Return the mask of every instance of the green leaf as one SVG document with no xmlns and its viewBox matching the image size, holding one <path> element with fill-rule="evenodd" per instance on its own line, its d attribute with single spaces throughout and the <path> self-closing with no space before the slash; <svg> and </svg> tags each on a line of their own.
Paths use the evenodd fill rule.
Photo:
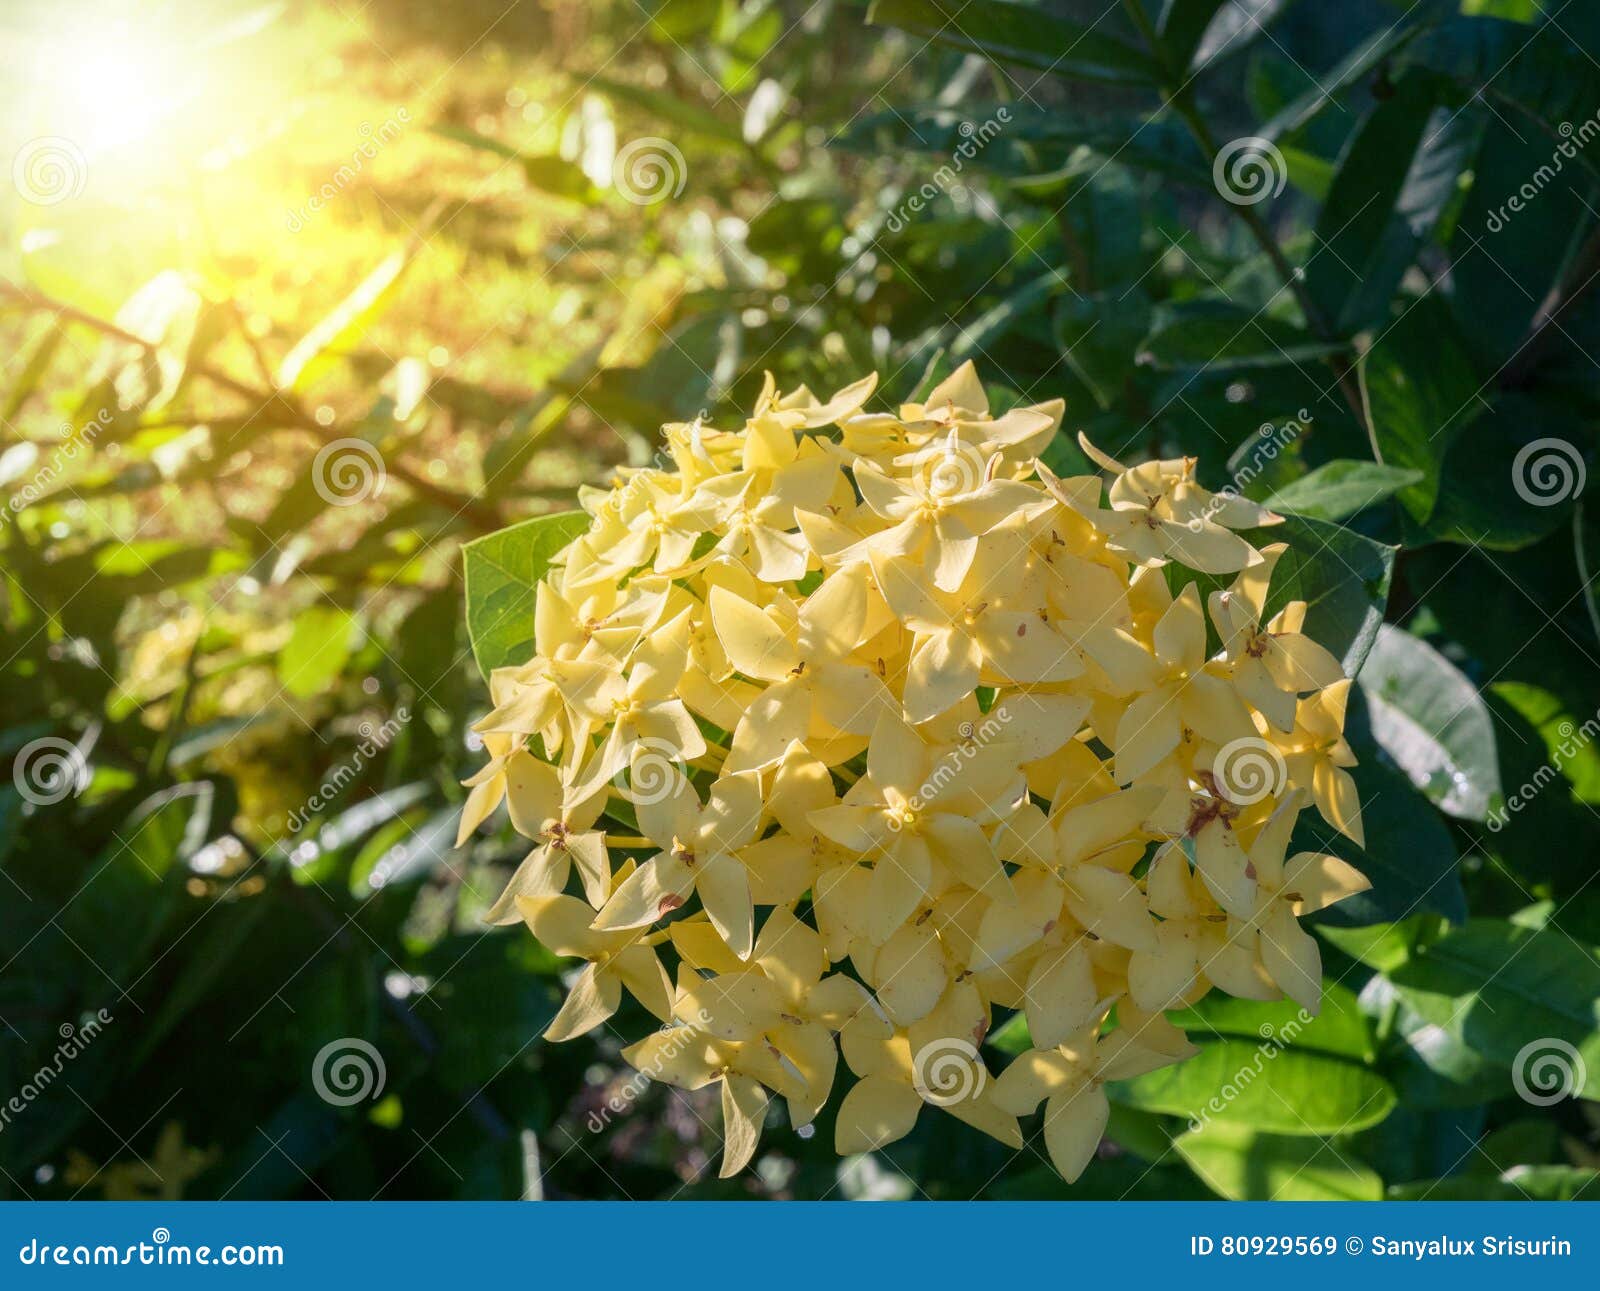
<svg viewBox="0 0 1600 1291">
<path fill-rule="evenodd" d="M 335 606 L 318 605 L 308 608 L 296 616 L 290 637 L 279 653 L 277 668 L 281 684 L 290 694 L 303 699 L 322 693 L 338 679 L 350 656 L 356 632 L 356 620 L 349 611 Z"/>
<path fill-rule="evenodd" d="M 964 103 L 958 107 L 936 104 L 901 106 L 852 121 L 828 146 L 872 156 L 919 151 L 948 159 L 953 171 L 970 167 L 1008 178 L 1032 194 L 1038 186 L 1059 181 L 1074 173 L 1085 150 L 1094 169 L 1108 162 L 1154 172 L 1204 189 L 1212 186 L 1211 167 L 1181 123 L 1168 120 L 1070 116 L 1022 103 Z"/>
<path fill-rule="evenodd" d="M 1353 1063 L 1308 1050 L 1281 1047 L 1273 1042 L 1227 1039 L 1199 1044 L 1199 1052 L 1184 1061 L 1111 1086 L 1111 1097 L 1139 1109 L 1184 1117 L 1196 1125 L 1228 1121 L 1273 1134 L 1317 1135 L 1349 1132 L 1380 1123 L 1395 1106 L 1395 1091 L 1381 1076 Z"/>
<path fill-rule="evenodd" d="M 145 960 L 180 901 L 187 862 L 226 821 L 214 819 L 217 789 L 208 781 L 177 785 L 144 801 L 117 830 L 102 854 L 89 863 L 93 878 L 67 906 L 62 925 L 114 984 Z"/>
<path fill-rule="evenodd" d="M 1327 521 L 1339 521 L 1387 499 L 1401 489 L 1423 479 L 1420 471 L 1352 459 L 1340 459 L 1326 463 L 1266 498 L 1266 505 L 1276 511 L 1296 514 Z"/>
<path fill-rule="evenodd" d="M 1157 80 L 1157 68 L 1147 55 L 1118 39 L 1027 4 L 993 0 L 874 0 L 868 12 L 869 23 L 898 27 L 951 47 L 1066 77 L 1115 84 L 1150 85 Z"/>
<path fill-rule="evenodd" d="M 1267 619 L 1292 600 L 1307 602 L 1305 631 L 1342 660 L 1346 675 L 1355 675 L 1375 639 L 1386 606 L 1396 549 L 1374 541 L 1348 529 L 1307 517 L 1288 515 L 1282 524 L 1247 531 L 1245 537 L 1256 547 L 1283 541 L 1289 545 L 1274 569 L 1266 607 Z"/>
<path fill-rule="evenodd" d="M 1493 550 L 1518 550 L 1541 540 L 1566 524 L 1586 473 L 1584 445 L 1589 439 L 1588 429 L 1569 407 L 1513 392 L 1496 395 L 1493 407 L 1470 420 L 1445 451 L 1437 502 L 1422 528 L 1427 537 Z"/>
<path fill-rule="evenodd" d="M 1562 126 L 1574 127 L 1593 118 L 1600 109 L 1600 82 L 1593 73 L 1593 52 L 1569 40 L 1569 33 L 1592 21 L 1590 13 L 1579 11 L 1566 14 L 1563 21 L 1544 24 L 1533 35 L 1523 23 L 1484 17 L 1459 17 L 1432 28 L 1407 50 L 1405 63 L 1420 65 L 1452 79 L 1469 94 L 1482 97 L 1499 110 L 1511 109 L 1512 128 L 1526 135 L 1521 115 L 1530 118 L 1547 132 L 1566 141 L 1561 154 L 1596 174 L 1600 174 L 1600 160 L 1559 132 Z"/>
<path fill-rule="evenodd" d="M 641 109 L 652 120 L 671 124 L 711 142 L 743 152 L 747 150 L 740 124 L 723 118 L 689 97 L 596 75 L 583 78 L 585 86 Z"/>
<path fill-rule="evenodd" d="M 1567 1079 L 1573 1091 L 1585 1098 L 1600 1098 L 1600 962 L 1595 952 L 1556 928 L 1532 929 L 1501 920 L 1477 919 L 1423 948 L 1387 975 L 1405 1003 L 1426 1021 L 1522 1079 L 1534 1095 L 1547 1096 L 1554 1090 L 1548 1079 Z M 1576 1050 L 1581 1063 L 1561 1054 L 1563 1044 Z"/>
<path fill-rule="evenodd" d="M 579 167 L 558 155 L 538 155 L 525 153 L 501 141 L 465 127 L 447 123 L 431 126 L 429 132 L 519 164 L 529 185 L 553 196 L 581 203 L 591 203 L 599 198 L 598 191 Z"/>
<path fill-rule="evenodd" d="M 1368 115 L 1340 157 L 1339 168 L 1318 218 L 1303 275 L 1307 292 L 1335 332 L 1346 336 L 1382 317 L 1403 275 L 1457 193 L 1457 182 L 1477 147 L 1481 120 L 1475 115 L 1439 107 L 1431 78 L 1409 77 Z"/>
<path fill-rule="evenodd" d="M 1101 410 L 1111 410 L 1123 394 L 1125 383 L 1133 374 L 1139 345 L 1149 330 L 1151 304 L 1147 295 L 1140 289 L 1114 289 L 1096 294 L 1066 294 L 1056 302 L 1053 320 L 1056 338 L 1067 364 L 1087 387 Z"/>
<path fill-rule="evenodd" d="M 1377 30 L 1356 45 L 1330 70 L 1315 77 L 1302 93 L 1278 111 L 1262 128 L 1261 134 L 1268 139 L 1276 141 L 1304 126 L 1329 106 L 1338 102 L 1339 96 L 1356 84 L 1364 82 L 1378 65 L 1417 37 L 1425 29 L 1418 19 L 1425 16 L 1408 11 L 1393 22 L 1380 23 Z"/>
<path fill-rule="evenodd" d="M 1368 706 L 1373 736 L 1405 774 L 1445 813 L 1465 819 L 1483 821 L 1502 798 L 1492 717 L 1473 683 L 1427 643 L 1398 627 L 1382 625 L 1358 678 Z"/>
<path fill-rule="evenodd" d="M 1300 1006 L 1291 1000 L 1257 1001 L 1237 998 L 1215 990 L 1190 1007 L 1167 1012 L 1170 1021 L 1192 1034 L 1194 1040 L 1219 1036 L 1241 1037 L 1325 1053 L 1364 1062 L 1375 1056 L 1369 1024 L 1353 991 L 1332 981 L 1324 983 L 1321 1013 L 1307 1021 Z"/>
<path fill-rule="evenodd" d="M 1376 1173 L 1350 1159 L 1348 1152 L 1316 1139 L 1259 1133 L 1232 1123 L 1213 1121 L 1200 1130 L 1179 1135 L 1173 1145 L 1200 1179 L 1222 1196 L 1234 1200 L 1376 1200 L 1382 1197 L 1383 1183 Z"/>
<path fill-rule="evenodd" d="M 467 544 L 464 549 L 465 579 L 468 628 L 476 661 L 486 680 L 495 668 L 528 661 L 533 654 L 535 591 L 554 557 L 589 527 L 590 517 L 580 510 L 534 518 Z"/>
<path fill-rule="evenodd" d="M 1566 163 L 1560 150 L 1577 147 L 1570 139 L 1559 144 L 1502 108 L 1503 116 L 1492 114 L 1473 165 L 1473 182 L 1456 220 L 1451 242 L 1450 289 L 1455 318 L 1481 372 L 1496 373 L 1515 359 L 1554 287 L 1571 272 L 1593 225 L 1592 172 Z"/>
<path fill-rule="evenodd" d="M 1352 928 L 1404 920 L 1423 910 L 1435 913 L 1457 924 L 1466 919 L 1466 906 L 1452 837 L 1436 812 L 1403 775 L 1383 764 L 1375 747 L 1357 749 L 1362 763 L 1351 770 L 1363 805 L 1363 824 L 1368 847 L 1361 848 L 1326 824 L 1315 811 L 1302 813 L 1293 832 L 1291 850 L 1327 852 L 1347 861 L 1371 881 L 1371 889 L 1346 898 L 1312 917 L 1319 927 Z"/>
<path fill-rule="evenodd" d="M 1292 0 L 1167 0 L 1161 15 L 1158 31 L 1173 63 L 1195 74 L 1217 60 L 1240 52 L 1266 33 L 1268 25 Z"/>
<path fill-rule="evenodd" d="M 1445 303 L 1435 295 L 1403 305 L 1404 314 L 1381 334 L 1359 364 L 1359 379 L 1376 458 L 1386 465 L 1419 471 L 1423 480 L 1401 491 L 1398 498 L 1415 519 L 1425 522 L 1437 503 L 1444 458 L 1451 442 L 1481 410 L 1480 386 Z"/>
<path fill-rule="evenodd" d="M 1293 324 L 1221 302 L 1205 300 L 1164 311 L 1140 351 L 1140 362 L 1161 370 L 1225 372 L 1294 365 L 1340 353 L 1349 347 L 1339 343 L 1325 343 Z"/>
<path fill-rule="evenodd" d="M 1464 1201 L 1543 1201 L 1600 1200 L 1600 1172 L 1579 1167 L 1555 1165 L 1518 1165 L 1490 1179 L 1470 1174 L 1391 1185 L 1386 1195 L 1389 1200 Z"/>
</svg>

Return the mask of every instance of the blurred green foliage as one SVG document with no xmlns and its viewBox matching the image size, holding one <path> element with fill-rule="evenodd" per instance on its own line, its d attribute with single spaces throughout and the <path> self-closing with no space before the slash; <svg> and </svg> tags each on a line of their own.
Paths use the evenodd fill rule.
<svg viewBox="0 0 1600 1291">
<path fill-rule="evenodd" d="M 301 1197 L 1038 1196 L 1596 1196 L 1597 1102 L 1519 1097 L 1529 1044 L 1557 1038 L 1587 1064 L 1586 1099 L 1600 1095 L 1600 899 L 1596 526 L 1581 480 L 1595 443 L 1600 253 L 1600 14 L 1587 5 L 1179 0 L 1093 4 L 939 0 L 646 0 L 433 6 L 376 0 L 355 17 L 330 4 L 155 6 L 129 31 L 90 3 L 7 23 L 7 104 L 0 388 L 0 754 L 0 1100 L 0 1195 Z M 1185 1124 L 1293 1008 L 1212 1000 L 1186 1018 L 1203 1058 L 1120 1090 L 1103 1161 L 1068 1191 L 1033 1147 L 1016 1156 L 943 1119 L 877 1158 L 836 1163 L 826 1115 L 811 1140 L 771 1135 L 751 1177 L 717 1184 L 711 1105 L 667 1089 L 606 1109 L 628 1078 L 615 1033 L 546 1046 L 563 966 L 519 929 L 486 931 L 478 920 L 522 852 L 508 827 L 452 848 L 472 722 L 488 702 L 463 628 L 461 543 L 567 505 L 577 484 L 652 455 L 659 423 L 746 407 L 768 368 L 785 388 L 878 369 L 891 403 L 967 357 L 1012 401 L 1066 395 L 1069 424 L 1118 454 L 1200 456 L 1202 477 L 1290 510 L 1360 603 L 1384 601 L 1379 544 L 1398 548 L 1386 610 L 1352 710 L 1369 849 L 1355 859 L 1388 895 L 1323 924 L 1330 1004 L 1267 1064 L 1269 1083 L 1196 1133 Z M 353 1102 L 327 1096 L 328 1046 L 355 1038 L 373 1047 L 383 1088 Z M 1066 434 L 1049 454 L 1058 471 L 1087 468 Z"/>
</svg>

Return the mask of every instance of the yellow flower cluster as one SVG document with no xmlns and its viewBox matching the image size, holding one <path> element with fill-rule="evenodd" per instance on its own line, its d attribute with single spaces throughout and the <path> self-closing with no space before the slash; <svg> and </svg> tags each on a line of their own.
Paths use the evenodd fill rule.
<svg viewBox="0 0 1600 1291">
<path fill-rule="evenodd" d="M 970 363 L 898 414 L 864 411 L 875 376 L 827 399 L 767 387 L 743 430 L 667 426 L 670 469 L 639 469 L 581 499 L 593 524 L 560 555 L 536 591 L 536 657 L 492 675 L 493 711 L 476 726 L 491 760 L 469 784 L 463 839 L 505 799 L 515 828 L 535 844 L 489 918 L 526 924 L 551 951 L 585 961 L 547 1035 L 566 1040 L 603 1024 L 629 992 L 665 1026 L 623 1051 L 639 1070 L 689 1090 L 721 1082 L 727 1175 L 751 1160 L 772 1093 L 801 1128 L 827 1103 L 841 1053 L 855 1079 L 837 1111 L 836 1150 L 847 1155 L 894 1143 L 929 1103 L 1017 1148 L 1020 1118 L 1045 1101 L 1044 1140 L 1061 1174 L 1074 1180 L 1094 1153 L 1109 1114 L 1103 1083 L 1180 1061 L 1194 1050 L 1162 1011 L 1193 1003 L 1212 986 L 1252 1000 L 1291 997 L 1314 1012 L 1322 991 L 1318 945 L 1296 920 L 1368 885 L 1357 872 L 1328 854 L 1287 854 L 1294 818 L 1307 805 L 1359 842 L 1358 806 L 1342 731 L 1348 683 L 1337 660 L 1302 632 L 1303 603 L 1262 621 L 1278 544 L 1255 548 L 1239 534 L 1282 519 L 1241 497 L 1202 490 L 1190 458 L 1125 466 L 1083 444 L 1110 477 L 1057 478 L 1038 458 L 1062 419 L 1060 400 L 994 416 Z M 997 1008 L 1024 1012 L 1033 1047 L 992 1078 L 979 1051 Z M 1210 598 L 1173 567 L 1209 574 Z"/>
</svg>

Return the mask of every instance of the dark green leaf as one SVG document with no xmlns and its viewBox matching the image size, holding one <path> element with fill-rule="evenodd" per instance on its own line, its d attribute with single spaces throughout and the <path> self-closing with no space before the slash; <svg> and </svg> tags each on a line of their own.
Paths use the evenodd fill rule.
<svg viewBox="0 0 1600 1291">
<path fill-rule="evenodd" d="M 875 0 L 868 12 L 869 23 L 898 27 L 952 47 L 1066 77 L 1112 83 L 1153 84 L 1157 71 L 1148 56 L 1122 41 L 1033 6 L 1003 0 Z"/>
<path fill-rule="evenodd" d="M 1327 521 L 1338 521 L 1385 500 L 1401 489 L 1422 479 L 1422 472 L 1371 462 L 1342 459 L 1326 463 L 1271 495 L 1265 501 L 1272 509 Z"/>
</svg>

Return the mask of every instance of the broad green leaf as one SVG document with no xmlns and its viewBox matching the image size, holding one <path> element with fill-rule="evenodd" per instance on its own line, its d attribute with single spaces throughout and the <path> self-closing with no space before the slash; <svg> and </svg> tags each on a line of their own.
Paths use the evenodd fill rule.
<svg viewBox="0 0 1600 1291">
<path fill-rule="evenodd" d="M 1216 61 L 1241 52 L 1257 39 L 1265 35 L 1269 24 L 1293 0 L 1168 0 L 1161 16 L 1159 34 L 1173 62 L 1194 74 Z"/>
<path fill-rule="evenodd" d="M 1503 365 L 1519 363 L 1528 333 L 1557 283 L 1576 270 L 1575 261 L 1591 231 L 1593 171 L 1566 162 L 1559 149 L 1577 147 L 1568 139 L 1563 146 L 1502 106 L 1489 120 L 1473 165 L 1473 181 L 1456 219 L 1451 242 L 1450 298 L 1459 330 L 1480 371 L 1505 376 Z"/>
<path fill-rule="evenodd" d="M 1330 70 L 1313 78 L 1313 83 L 1292 101 L 1280 109 L 1262 128 L 1261 134 L 1270 140 L 1280 140 L 1305 125 L 1329 106 L 1338 102 L 1339 96 L 1356 84 L 1364 82 L 1378 65 L 1417 37 L 1424 29 L 1419 20 L 1423 15 L 1408 11 L 1396 20 L 1379 24 L 1378 29 L 1358 43 Z"/>
<path fill-rule="evenodd" d="M 207 340 L 207 303 L 182 274 L 167 269 L 136 290 L 117 312 L 114 322 L 124 331 L 144 340 L 152 349 L 108 337 L 102 341 L 99 355 L 87 374 L 90 387 L 107 381 L 122 410 L 159 411 L 172 401 L 187 378 L 191 353 Z"/>
<path fill-rule="evenodd" d="M 1032 193 L 1038 185 L 1072 174 L 1081 149 L 1091 154 L 1092 170 L 1110 162 L 1160 174 L 1204 189 L 1212 185 L 1211 167 L 1190 135 L 1177 121 L 1069 116 L 1022 102 L 1009 104 L 975 103 L 954 107 L 938 104 L 905 106 L 853 120 L 828 146 L 878 156 L 902 151 L 921 152 L 949 160 L 952 169 L 974 168 L 1005 177 Z"/>
<path fill-rule="evenodd" d="M 1535 795 L 1546 791 L 1549 780 L 1559 776 L 1565 784 L 1547 790 L 1553 793 L 1567 792 L 1579 802 L 1600 807 L 1600 718 L 1593 714 L 1576 714 L 1554 693 L 1526 682 L 1502 681 L 1490 687 L 1491 692 L 1533 726 L 1543 742 L 1542 763 L 1553 775 L 1529 782 L 1529 802 L 1507 800 L 1506 809 L 1521 810 L 1528 806 Z"/>
<path fill-rule="evenodd" d="M 1600 108 L 1600 81 L 1593 75 L 1594 48 L 1582 48 L 1569 37 L 1594 21 L 1591 11 L 1568 5 L 1561 20 L 1544 24 L 1533 34 L 1523 23 L 1485 17 L 1458 17 L 1430 29 L 1407 50 L 1404 62 L 1421 66 L 1455 80 L 1469 95 L 1481 95 L 1496 111 L 1511 116 L 1513 129 L 1524 135 L 1530 121 L 1543 128 L 1562 157 L 1600 175 L 1600 160 L 1559 132 L 1593 119 Z"/>
<path fill-rule="evenodd" d="M 535 591 L 554 557 L 589 527 L 590 517 L 580 510 L 531 519 L 465 545 L 464 551 L 465 581 L 468 628 L 476 661 L 486 680 L 495 668 L 528 661 L 533 656 Z"/>
<path fill-rule="evenodd" d="M 1364 121 L 1339 159 L 1339 168 L 1317 220 L 1311 250 L 1304 267 L 1305 288 L 1330 328 L 1347 336 L 1382 317 L 1403 275 L 1457 193 L 1457 181 L 1476 149 L 1481 122 L 1476 116 L 1439 107 L 1431 78 L 1416 76 L 1403 81 L 1391 98 L 1380 101 Z"/>
<path fill-rule="evenodd" d="M 1356 927 L 1396 922 L 1426 911 L 1460 924 L 1466 918 L 1466 905 L 1452 836 L 1432 806 L 1403 775 L 1384 764 L 1375 746 L 1358 748 L 1361 764 L 1351 770 L 1363 805 L 1363 823 L 1367 846 L 1364 850 L 1326 824 L 1315 811 L 1303 811 L 1295 827 L 1291 850 L 1328 852 L 1343 859 L 1368 878 L 1372 888 L 1349 897 L 1313 916 L 1318 926 Z"/>
<path fill-rule="evenodd" d="M 1476 919 L 1420 950 L 1388 975 L 1404 1002 L 1422 1018 L 1519 1077 L 1534 1095 L 1547 1098 L 1563 1080 L 1569 1090 L 1589 1099 L 1600 1098 L 1600 958 L 1556 928 L 1532 929 L 1501 920 Z"/>
<path fill-rule="evenodd" d="M 1248 1126 L 1264 1132 L 1289 1135 L 1344 1134 L 1382 1122 L 1395 1105 L 1395 1092 L 1385 1079 L 1361 1066 L 1309 1050 L 1282 1047 L 1269 1040 L 1226 1039 L 1199 1044 L 1199 1053 L 1184 1061 L 1111 1086 L 1111 1097 L 1139 1109 L 1184 1117 L 1197 1125 L 1219 1121 Z"/>
<path fill-rule="evenodd" d="M 1587 471 L 1585 460 L 1588 430 L 1568 407 L 1542 403 L 1524 394 L 1512 392 L 1497 395 L 1494 406 L 1469 422 L 1445 452 L 1437 504 L 1422 527 L 1427 537 L 1498 551 L 1513 551 L 1532 545 L 1566 525 Z"/>
<path fill-rule="evenodd" d="M 394 821 L 394 838 L 381 833 L 358 855 L 351 868 L 350 883 L 352 894 L 363 899 L 384 888 L 421 878 L 448 865 L 460 819 L 459 809 L 453 806 L 437 812 L 414 826 L 407 820 Z"/>
<path fill-rule="evenodd" d="M 1353 1160 L 1347 1149 L 1317 1139 L 1267 1134 L 1229 1123 L 1213 1121 L 1200 1130 L 1179 1135 L 1173 1145 L 1201 1180 L 1222 1196 L 1234 1200 L 1378 1200 L 1384 1188 L 1378 1174 Z"/>
<path fill-rule="evenodd" d="M 868 12 L 869 23 L 898 27 L 937 42 L 1003 62 L 1012 63 L 1071 78 L 1120 84 L 1152 85 L 1157 78 L 1156 67 L 1146 54 L 1118 39 L 1027 4 L 993 0 L 875 0 Z"/>
<path fill-rule="evenodd" d="M 1189 1008 L 1169 1011 L 1168 1018 L 1198 1041 L 1221 1037 L 1242 1037 L 1366 1062 L 1374 1056 L 1370 1027 L 1350 989 L 1331 981 L 1324 984 L 1321 1012 L 1311 1018 L 1293 1001 L 1252 1001 L 1214 991 Z"/>
<path fill-rule="evenodd" d="M 1391 1185 L 1385 1194 L 1389 1200 L 1418 1201 L 1550 1201 L 1600 1200 L 1600 1172 L 1580 1167 L 1557 1165 L 1519 1165 L 1489 1179 L 1467 1174 L 1443 1178 Z"/>
<path fill-rule="evenodd" d="M 1293 324 L 1220 302 L 1202 301 L 1164 312 L 1141 348 L 1140 361 L 1161 370 L 1203 370 L 1221 372 L 1301 364 L 1344 351 L 1345 345 L 1324 342 Z"/>
<path fill-rule="evenodd" d="M 1419 789 L 1448 814 L 1469 820 L 1484 820 L 1500 800 L 1501 790 L 1493 723 L 1486 705 L 1471 681 L 1427 643 L 1400 628 L 1383 624 L 1358 677 L 1367 702 L 1373 737 Z"/>
<path fill-rule="evenodd" d="M 1304 601 L 1308 605 L 1304 630 L 1341 659 L 1347 675 L 1355 675 L 1376 636 L 1387 602 L 1396 550 L 1345 528 L 1310 518 L 1290 515 L 1282 523 L 1246 532 L 1247 540 L 1257 547 L 1282 541 L 1289 545 L 1274 569 L 1266 610 L 1269 619 L 1291 601 Z"/>
<path fill-rule="evenodd" d="M 278 676 L 285 690 L 299 698 L 309 698 L 326 690 L 339 678 L 350 656 L 356 633 L 356 620 L 349 611 L 335 606 L 318 605 L 306 609 L 296 616 L 290 637 L 278 655 Z"/>
<path fill-rule="evenodd" d="M 1383 464 L 1349 459 L 1341 459 L 1326 463 L 1269 496 L 1265 503 L 1275 511 L 1299 514 L 1310 518 L 1336 522 L 1385 500 L 1401 489 L 1422 479 L 1422 472 Z"/>
<path fill-rule="evenodd" d="M 1133 375 L 1139 344 L 1150 329 L 1150 298 L 1140 289 L 1117 289 L 1091 294 L 1068 293 L 1056 301 L 1053 319 L 1056 337 L 1066 363 L 1087 387 L 1102 411 L 1113 408 L 1122 396 L 1125 382 Z"/>
<path fill-rule="evenodd" d="M 1388 466 L 1419 471 L 1423 480 L 1400 491 L 1399 499 L 1414 519 L 1425 522 L 1437 503 L 1445 455 L 1453 439 L 1480 413 L 1479 384 L 1445 303 L 1435 295 L 1402 304 L 1403 313 L 1381 333 L 1359 364 L 1359 376 L 1375 457 Z"/>
</svg>

